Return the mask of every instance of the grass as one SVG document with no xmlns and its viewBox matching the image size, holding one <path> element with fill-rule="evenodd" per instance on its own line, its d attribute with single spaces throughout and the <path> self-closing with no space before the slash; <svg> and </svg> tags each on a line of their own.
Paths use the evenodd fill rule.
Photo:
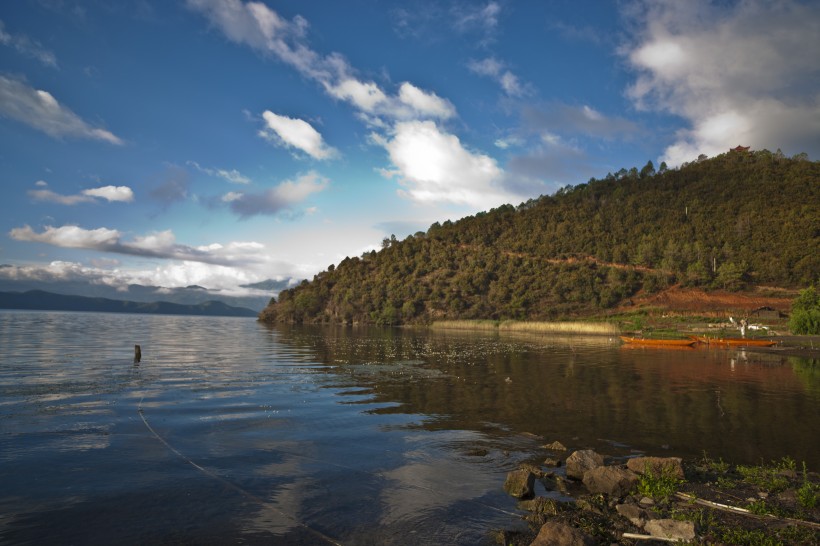
<svg viewBox="0 0 820 546">
<path fill-rule="evenodd" d="M 561 322 L 511 321 L 470 320 L 453 320 L 451 321 L 437 321 L 430 326 L 434 329 L 458 329 L 462 330 L 516 332 L 555 334 L 578 334 L 615 335 L 619 334 L 620 330 L 617 325 L 606 322 L 587 322 L 581 321 Z"/>
<path fill-rule="evenodd" d="M 804 508 L 808 509 L 812 509 L 816 507 L 818 503 L 818 497 L 820 497 L 820 485 L 812 483 L 809 479 L 805 462 L 803 462 L 803 482 L 796 493 L 799 504 Z"/>
<path fill-rule="evenodd" d="M 789 480 L 787 476 L 790 473 L 794 473 L 796 469 L 796 464 L 794 460 L 788 457 L 784 457 L 779 461 L 773 461 L 769 464 L 764 464 L 753 466 L 738 465 L 737 470 L 742 477 L 744 482 L 751 484 L 769 493 L 774 493 L 782 491 L 789 487 Z"/>
<path fill-rule="evenodd" d="M 646 497 L 650 497 L 657 502 L 666 502 L 677 492 L 680 486 L 684 481 L 677 476 L 671 468 L 665 467 L 658 473 L 653 472 L 651 465 L 647 464 L 643 473 L 639 478 L 637 485 L 637 489 L 638 493 Z"/>
</svg>

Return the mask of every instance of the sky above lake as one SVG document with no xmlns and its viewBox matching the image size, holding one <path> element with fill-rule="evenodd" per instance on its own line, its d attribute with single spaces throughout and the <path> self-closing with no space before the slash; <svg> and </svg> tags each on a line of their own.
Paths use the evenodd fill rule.
<svg viewBox="0 0 820 546">
<path fill-rule="evenodd" d="M 741 145 L 820 157 L 820 3 L 813 1 L 577 1 L 347 0 L 343 1 L 142 0 L 17 0 L 0 3 L 0 265 L 0 279 L 82 280 L 113 285 L 201 286 L 228 291 L 265 279 L 308 278 L 345 258 L 374 249 L 391 233 L 402 239 L 431 225 L 510 203 L 514 205 L 625 168 L 665 162 L 671 167 Z"/>
</svg>

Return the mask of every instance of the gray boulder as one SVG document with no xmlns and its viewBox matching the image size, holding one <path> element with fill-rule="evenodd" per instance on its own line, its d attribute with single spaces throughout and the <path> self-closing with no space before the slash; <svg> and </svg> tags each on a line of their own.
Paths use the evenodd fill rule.
<svg viewBox="0 0 820 546">
<path fill-rule="evenodd" d="M 505 480 L 504 489 L 508 494 L 519 499 L 523 499 L 532 498 L 534 494 L 534 489 L 535 475 L 527 469 L 521 469 L 509 472 Z"/>
<path fill-rule="evenodd" d="M 592 469 L 604 465 L 604 460 L 603 456 L 592 450 L 579 450 L 572 453 L 565 461 L 566 472 L 566 476 L 578 479 L 583 479 L 585 472 Z"/>
<path fill-rule="evenodd" d="M 581 531 L 564 523 L 556 522 L 548 522 L 542 526 L 539 533 L 530 546 L 594 546 L 596 543 L 592 537 Z"/>
<path fill-rule="evenodd" d="M 693 541 L 696 537 L 694 522 L 688 521 L 681 521 L 670 519 L 649 520 L 644 526 L 644 530 L 651 535 L 657 537 L 675 541 L 681 541 L 686 542 Z"/>
<path fill-rule="evenodd" d="M 622 497 L 628 494 L 638 481 L 638 476 L 633 472 L 619 467 L 607 466 L 602 466 L 591 469 L 584 473 L 583 482 L 586 488 L 592 493 L 602 493 L 614 497 Z"/>
</svg>

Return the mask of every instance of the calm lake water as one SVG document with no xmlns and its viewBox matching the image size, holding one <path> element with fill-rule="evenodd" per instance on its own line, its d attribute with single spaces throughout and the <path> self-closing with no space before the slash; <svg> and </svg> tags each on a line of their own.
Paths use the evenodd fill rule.
<svg viewBox="0 0 820 546">
<path fill-rule="evenodd" d="M 538 446 L 558 439 L 572 449 L 590 447 L 619 458 L 637 454 L 723 457 L 734 462 L 752 463 L 788 455 L 816 470 L 820 468 L 820 365 L 817 361 L 733 350 L 628 349 L 606 337 L 501 336 L 399 329 L 270 328 L 249 319 L 73 313 L 0 311 L 0 544 L 74 543 L 81 544 L 185 543 L 212 544 L 491 544 L 490 530 L 520 526 L 514 500 L 502 492 L 504 475 L 525 460 L 542 460 L 549 453 Z M 143 362 L 133 365 L 133 344 L 142 345 Z"/>
</svg>

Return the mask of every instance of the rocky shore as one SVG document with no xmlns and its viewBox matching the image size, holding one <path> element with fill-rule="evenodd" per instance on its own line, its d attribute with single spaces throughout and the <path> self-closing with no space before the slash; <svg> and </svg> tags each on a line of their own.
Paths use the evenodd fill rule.
<svg viewBox="0 0 820 546">
<path fill-rule="evenodd" d="M 502 545 L 561 546 L 583 546 L 603 544 L 658 544 L 665 543 L 762 545 L 791 544 L 820 545 L 820 476 L 787 457 L 770 463 L 753 466 L 733 465 L 706 457 L 691 462 L 675 457 L 646 457 L 612 458 L 588 449 L 568 450 L 559 441 L 542 447 L 550 454 L 541 464 L 524 464 L 507 475 L 504 486 L 506 492 L 519 500 L 518 508 L 526 513 L 529 531 L 500 531 L 495 538 Z"/>
</svg>

